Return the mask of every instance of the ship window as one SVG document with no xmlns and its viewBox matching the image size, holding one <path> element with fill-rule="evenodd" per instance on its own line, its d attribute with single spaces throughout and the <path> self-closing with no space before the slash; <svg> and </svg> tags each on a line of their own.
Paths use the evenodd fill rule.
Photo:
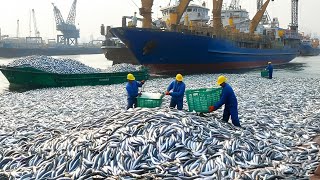
<svg viewBox="0 0 320 180">
<path fill-rule="evenodd" d="M 187 12 L 191 12 L 193 10 L 188 8 L 187 11 Z"/>
<path fill-rule="evenodd" d="M 193 9 L 193 12 L 197 12 L 197 9 Z"/>
</svg>

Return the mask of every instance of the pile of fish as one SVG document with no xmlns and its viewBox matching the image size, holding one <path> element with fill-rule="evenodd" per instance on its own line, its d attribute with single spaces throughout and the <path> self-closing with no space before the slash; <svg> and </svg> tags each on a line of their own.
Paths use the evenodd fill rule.
<svg viewBox="0 0 320 180">
<path fill-rule="evenodd" d="M 122 64 L 117 64 L 113 65 L 110 67 L 109 67 L 105 70 L 103 71 L 108 72 L 133 72 L 142 70 L 143 66 L 139 65 L 135 65 L 124 63 L 120 63 Z"/>
<path fill-rule="evenodd" d="M 184 179 L 206 178 L 211 179 L 307 179 L 319 164 L 319 145 L 312 141 L 320 132 L 320 90 L 317 78 L 276 78 L 272 80 L 258 78 L 254 75 L 235 75 L 229 74 L 227 78 L 234 89 L 239 101 L 239 115 L 242 128 L 238 128 L 221 121 L 222 110 L 201 117 L 192 112 L 172 110 L 167 108 L 170 99 L 166 97 L 162 108 L 148 109 L 137 108 L 125 111 L 125 84 L 107 86 L 59 88 L 29 91 L 24 93 L 15 93 L 7 92 L 0 95 L 0 122 L 1 126 L 0 135 L 0 176 L 16 179 L 86 179 L 90 177 L 113 179 L 119 178 L 130 179 L 150 178 L 167 179 L 179 178 Z M 186 76 L 184 80 L 188 89 L 195 88 L 209 87 L 213 85 L 218 75 L 198 75 L 194 76 Z M 145 92 L 164 92 L 167 86 L 173 79 L 157 79 L 146 82 Z M 187 104 L 185 100 L 183 109 L 187 109 Z"/>
<path fill-rule="evenodd" d="M 68 58 L 55 58 L 48 56 L 27 56 L 29 57 L 25 57 L 17 59 L 7 65 L 9 67 L 21 67 L 19 68 L 27 67 L 31 67 L 36 69 L 39 70 L 51 73 L 66 74 L 73 74 L 92 73 L 96 73 L 100 72 L 100 71 L 94 68 L 87 66 L 79 61 Z"/>
</svg>

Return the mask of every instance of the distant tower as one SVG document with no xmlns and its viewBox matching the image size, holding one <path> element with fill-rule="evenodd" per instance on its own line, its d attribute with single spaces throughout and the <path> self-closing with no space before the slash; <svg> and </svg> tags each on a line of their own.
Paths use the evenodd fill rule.
<svg viewBox="0 0 320 180">
<path fill-rule="evenodd" d="M 298 31 L 298 0 L 292 0 L 291 9 L 291 20 L 290 29 L 294 31 Z"/>
<path fill-rule="evenodd" d="M 16 37 L 19 37 L 19 18 L 17 21 L 17 28 Z"/>
</svg>

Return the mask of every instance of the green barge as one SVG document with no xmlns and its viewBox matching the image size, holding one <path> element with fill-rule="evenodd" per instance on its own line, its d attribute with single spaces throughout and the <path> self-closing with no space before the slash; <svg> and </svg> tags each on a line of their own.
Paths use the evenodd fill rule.
<svg viewBox="0 0 320 180">
<path fill-rule="evenodd" d="M 0 70 L 10 83 L 10 86 L 36 87 L 61 87 L 84 86 L 107 85 L 123 83 L 127 81 L 127 74 L 132 73 L 138 81 L 143 80 L 148 80 L 149 76 L 148 70 L 144 69 L 140 71 L 132 72 L 101 73 L 81 74 L 65 74 L 51 73 L 43 71 L 30 67 L 21 67 L 23 68 L 15 67 L 8 67 L 0 66 Z"/>
</svg>

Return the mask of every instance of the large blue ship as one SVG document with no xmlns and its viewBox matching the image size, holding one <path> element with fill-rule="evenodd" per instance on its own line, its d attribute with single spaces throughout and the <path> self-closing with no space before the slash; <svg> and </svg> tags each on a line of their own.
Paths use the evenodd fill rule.
<svg viewBox="0 0 320 180">
<path fill-rule="evenodd" d="M 135 56 L 140 63 L 149 67 L 152 71 L 157 73 L 174 72 L 213 72 L 223 70 L 231 70 L 245 68 L 252 68 L 264 66 L 270 61 L 274 64 L 281 64 L 286 63 L 294 59 L 298 54 L 298 45 L 291 44 L 289 40 L 287 44 L 282 47 L 262 47 L 268 44 L 258 43 L 246 44 L 245 42 L 237 41 L 233 41 L 228 39 L 211 37 L 204 35 L 198 35 L 179 32 L 159 31 L 150 29 L 130 28 L 115 28 L 110 30 L 125 43 Z"/>
<path fill-rule="evenodd" d="M 120 27 L 109 30 L 122 41 L 125 43 L 135 56 L 139 63 L 148 67 L 152 72 L 157 73 L 179 72 L 184 73 L 211 72 L 249 68 L 253 68 L 265 66 L 270 61 L 274 64 L 281 64 L 286 63 L 294 59 L 298 54 L 300 43 L 300 39 L 296 30 L 284 30 L 276 26 L 268 29 L 260 26 L 259 22 L 263 15 L 270 0 L 268 0 L 258 12 L 251 21 L 239 18 L 237 23 L 232 23 L 238 15 L 245 14 L 243 9 L 234 7 L 225 11 L 215 10 L 212 26 L 207 26 L 201 22 L 194 22 L 192 26 L 185 20 L 184 24 L 179 23 L 179 18 L 165 29 L 137 28 Z M 180 5 L 175 9 L 181 13 L 182 9 L 187 12 L 204 12 L 187 6 L 189 1 L 184 1 L 180 1 Z M 222 0 L 214 1 L 216 7 L 222 7 Z M 168 14 L 172 17 L 176 17 L 170 12 L 175 11 L 171 9 L 167 12 L 163 12 L 164 15 Z M 224 24 L 229 19 L 229 25 Z M 186 9 L 181 8 L 181 3 Z M 225 18 L 221 22 L 221 17 Z M 169 17 L 166 21 L 170 21 Z"/>
</svg>

